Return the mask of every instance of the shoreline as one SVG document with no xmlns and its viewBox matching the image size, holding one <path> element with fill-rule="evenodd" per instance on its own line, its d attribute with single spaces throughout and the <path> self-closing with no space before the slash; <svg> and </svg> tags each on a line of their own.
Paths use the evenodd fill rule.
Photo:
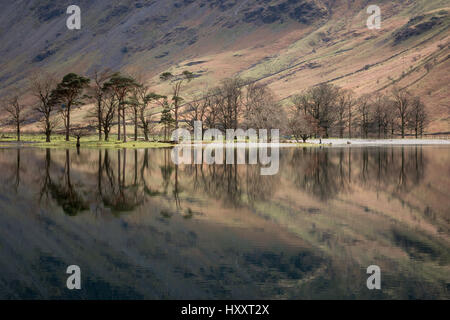
<svg viewBox="0 0 450 320">
<path fill-rule="evenodd" d="M 421 146 L 425 145 L 444 146 L 450 146 L 450 139 L 417 139 L 413 138 L 401 139 L 347 139 L 343 138 L 318 139 L 312 139 L 304 143 L 291 140 L 287 142 L 285 141 L 279 143 L 239 141 L 233 143 L 209 141 L 195 141 L 177 144 L 168 142 L 158 141 L 133 140 L 125 142 L 116 140 L 116 137 L 111 137 L 110 141 L 99 141 L 97 136 L 90 136 L 81 141 L 80 149 L 103 149 L 107 148 L 114 149 L 137 149 L 160 148 L 169 148 L 177 146 L 204 147 L 224 147 L 247 148 L 269 147 L 290 148 L 321 147 L 353 147 L 357 146 L 361 147 L 372 146 Z M 76 148 L 76 140 L 72 138 L 70 141 L 65 141 L 62 136 L 54 136 L 51 142 L 46 142 L 42 136 L 24 135 L 22 141 L 18 142 L 11 137 L 5 139 L 0 138 L 0 148 Z"/>
<path fill-rule="evenodd" d="M 136 142 L 131 142 L 122 143 L 96 144 L 81 144 L 79 148 L 82 149 L 147 149 L 170 148 L 174 146 L 173 144 L 160 142 Z M 76 143 L 72 142 L 68 143 L 56 143 L 28 142 L 10 142 L 0 141 L 0 148 L 30 148 L 53 149 L 77 149 Z"/>
<path fill-rule="evenodd" d="M 322 144 L 331 144 L 331 146 L 353 146 L 377 146 L 400 145 L 412 145 L 410 146 L 419 145 L 450 145 L 450 140 L 446 139 L 417 139 L 413 138 L 399 139 L 344 139 L 346 138 L 338 139 L 332 139 L 322 139 Z M 319 145 L 319 139 L 313 139 L 308 141 Z"/>
</svg>

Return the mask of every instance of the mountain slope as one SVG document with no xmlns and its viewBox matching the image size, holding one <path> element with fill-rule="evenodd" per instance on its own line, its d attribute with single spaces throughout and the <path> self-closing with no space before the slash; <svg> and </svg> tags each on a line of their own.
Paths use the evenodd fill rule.
<svg viewBox="0 0 450 320">
<path fill-rule="evenodd" d="M 450 22 L 448 2 L 439 0 L 391 1 L 377 1 L 381 8 L 382 26 L 381 30 L 369 30 L 366 26 L 368 1 L 358 0 L 204 0 L 102 1 L 80 0 L 77 4 L 82 10 L 82 30 L 68 30 L 66 26 L 66 9 L 72 1 L 21 1 L 3 2 L 0 17 L 0 91 L 3 95 L 14 86 L 25 87 L 27 77 L 32 70 L 42 68 L 62 74 L 72 71 L 88 74 L 99 68 L 110 68 L 143 75 L 161 93 L 169 94 L 169 88 L 158 80 L 158 74 L 167 70 L 177 72 L 188 70 L 195 72 L 197 78 L 191 83 L 184 96 L 187 101 L 225 77 L 236 75 L 268 82 L 281 100 L 288 105 L 290 95 L 322 82 L 332 82 L 343 87 L 353 89 L 359 94 L 391 89 L 393 85 L 408 88 L 416 94 L 422 96 L 429 109 L 432 120 L 427 132 L 450 132 L 450 104 L 448 96 L 449 71 L 449 28 Z"/>
</svg>

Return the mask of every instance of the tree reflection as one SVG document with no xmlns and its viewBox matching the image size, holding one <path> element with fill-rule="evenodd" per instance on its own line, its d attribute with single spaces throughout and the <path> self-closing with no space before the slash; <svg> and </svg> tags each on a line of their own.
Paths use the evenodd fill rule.
<svg viewBox="0 0 450 320">
<path fill-rule="evenodd" d="M 49 192 L 49 186 L 53 184 L 50 173 L 51 157 L 51 151 L 50 149 L 46 149 L 44 174 L 41 182 L 41 186 L 39 194 L 39 201 L 40 203 L 45 195 L 47 200 L 48 200 Z"/>
<path fill-rule="evenodd" d="M 390 268 L 389 281 L 397 277 L 396 270 L 407 264 L 408 258 L 421 270 L 405 269 L 410 276 L 398 280 L 419 298 L 429 292 L 437 296 L 445 293 L 444 268 L 448 260 L 446 234 L 448 223 L 445 199 L 445 179 L 435 179 L 440 171 L 447 170 L 448 150 L 442 155 L 431 149 L 398 146 L 389 148 L 325 148 L 283 149 L 280 154 L 280 173 L 273 176 L 261 176 L 260 165 L 174 165 L 170 158 L 170 150 L 82 150 L 78 156 L 76 150 L 34 149 L 0 151 L 0 161 L 9 174 L 2 178 L 10 183 L 2 189 L 5 227 L 17 223 L 19 231 L 37 221 L 36 232 L 30 232 L 31 238 L 49 226 L 52 237 L 63 244 L 77 238 L 65 232 L 82 224 L 85 235 L 81 249 L 96 244 L 99 253 L 93 263 L 105 260 L 105 243 L 114 243 L 115 247 L 107 256 L 113 269 L 127 270 L 136 265 L 139 274 L 144 260 L 158 260 L 158 273 L 168 271 L 173 283 L 184 280 L 188 284 L 206 281 L 212 293 L 227 297 L 228 293 L 255 284 L 250 290 L 259 290 L 269 297 L 288 297 L 311 296 L 321 298 L 358 295 L 358 284 L 366 282 L 360 266 L 383 253 L 381 268 Z M 63 219 L 55 215 L 65 215 L 59 207 L 68 215 L 90 215 L 89 208 L 105 208 L 116 216 L 133 213 L 132 217 L 111 222 L 91 216 Z M 36 202 L 25 194 L 26 205 L 14 206 L 14 184 L 18 189 L 39 194 L 39 199 L 49 198 L 50 207 L 36 206 Z M 379 198 L 387 202 L 395 195 L 401 200 L 410 201 L 403 211 L 398 200 L 392 203 L 375 202 L 373 190 L 385 193 Z M 440 190 L 427 191 L 426 183 L 438 181 L 433 187 Z M 138 248 L 123 258 L 122 252 L 131 246 Z M 433 267 L 435 273 L 423 273 L 422 265 Z M 50 272 L 61 264 L 52 258 Z M 430 192 L 412 201 L 413 196 L 423 191 Z M 126 289 L 126 279 L 116 284 Z M 338 199 L 326 205 L 317 202 Z M 25 168 L 39 168 L 26 174 Z M 127 222 L 132 221 L 133 228 L 126 228 Z M 47 246 L 49 238 L 40 238 Z M 26 216 L 18 211 L 27 208 Z M 197 220 L 199 212 L 206 216 Z M 172 217 L 171 222 L 160 217 Z M 40 256 L 37 266 L 43 265 Z M 197 221 L 185 222 L 190 217 Z M 228 236 L 240 241 L 229 241 Z"/>
<path fill-rule="evenodd" d="M 294 168 L 293 171 L 294 182 L 297 187 L 308 192 L 322 200 L 327 200 L 336 196 L 340 190 L 339 179 L 344 169 L 341 168 L 329 159 L 329 153 L 319 149 L 314 148 L 304 148 L 301 150 L 295 150 L 292 159 L 291 166 Z"/>
<path fill-rule="evenodd" d="M 10 165 L 8 165 L 9 169 L 5 171 L 11 174 L 7 176 L 6 180 L 8 185 L 11 185 L 13 190 L 17 195 L 21 180 L 21 173 L 22 169 L 21 164 L 21 153 L 20 148 L 17 148 L 15 157 L 14 161 L 15 162 Z"/>
<path fill-rule="evenodd" d="M 425 170 L 425 162 L 422 147 L 417 146 L 413 149 L 402 147 L 400 148 L 366 148 L 359 150 L 348 148 L 348 152 L 344 149 L 319 149 L 305 148 L 301 150 L 294 150 L 291 159 L 290 165 L 292 169 L 294 183 L 299 188 L 322 200 L 331 200 L 341 193 L 351 192 L 353 186 L 360 186 L 378 191 L 386 191 L 392 193 L 407 193 L 423 179 Z"/>
<path fill-rule="evenodd" d="M 108 208 L 115 213 L 130 212 L 158 198 L 166 203 L 167 211 L 193 212 L 190 198 L 199 197 L 218 201 L 222 206 L 235 208 L 245 206 L 252 208 L 261 203 L 270 202 L 279 189 L 287 188 L 292 183 L 296 188 L 322 201 L 327 201 L 346 193 L 350 194 L 361 188 L 378 192 L 386 192 L 397 197 L 406 194 L 424 179 L 427 160 L 421 146 L 411 147 L 372 148 L 316 148 L 286 149 L 281 153 L 279 174 L 272 176 L 261 176 L 260 165 L 230 165 L 208 164 L 175 165 L 171 160 L 170 149 L 158 150 L 80 150 L 84 160 L 72 164 L 69 151 L 45 150 L 45 161 L 39 184 L 39 200 L 49 196 L 57 202 L 68 215 L 75 215 L 91 207 L 100 208 Z M 18 187 L 22 178 L 21 171 L 25 165 L 21 164 L 21 155 L 18 151 L 14 160 L 14 185 Z M 56 156 L 53 160 L 53 151 Z"/>
<path fill-rule="evenodd" d="M 185 167 L 184 175 L 192 177 L 193 181 L 192 185 L 193 189 L 208 195 L 210 197 L 219 200 L 226 206 L 237 207 L 252 204 L 259 201 L 266 201 L 270 200 L 274 193 L 274 187 L 281 177 L 279 175 L 267 176 L 262 176 L 260 172 L 261 166 L 257 165 L 215 164 L 210 165 L 202 164 L 193 164 Z M 237 154 L 235 154 L 235 164 L 237 161 Z M 248 149 L 245 156 L 248 157 Z"/>
<path fill-rule="evenodd" d="M 14 189 L 16 194 L 18 193 L 18 189 L 20 185 L 20 180 L 21 164 L 20 151 L 19 147 L 16 151 L 16 159 L 15 176 Z"/>
<path fill-rule="evenodd" d="M 146 195 L 150 197 L 153 197 L 161 195 L 160 191 L 156 189 L 152 189 L 152 188 L 148 182 L 146 177 L 152 173 L 150 173 L 149 158 L 149 151 L 150 150 L 146 149 L 144 151 L 144 155 L 140 171 L 140 183 L 142 184 L 143 190 Z"/>
<path fill-rule="evenodd" d="M 164 163 L 160 167 L 161 174 L 163 179 L 163 191 L 166 196 L 168 193 L 168 189 L 171 182 L 171 178 L 173 173 L 174 167 L 170 161 L 169 150 L 163 150 L 164 154 Z"/>
<path fill-rule="evenodd" d="M 131 211 L 138 207 L 142 202 L 142 197 L 136 190 L 137 180 L 137 174 L 134 176 L 136 177 L 133 183 L 127 183 L 127 149 L 117 150 L 117 173 L 115 176 L 108 150 L 105 150 L 105 157 L 104 155 L 103 166 L 99 161 L 99 166 L 100 176 L 98 186 L 99 192 L 104 205 L 104 206 L 109 208 L 114 212 L 122 212 Z M 106 184 L 102 183 L 103 179 L 106 179 Z M 135 161 L 135 167 L 138 165 Z"/>
<path fill-rule="evenodd" d="M 66 150 L 64 172 L 63 183 L 58 183 L 49 178 L 48 183 L 48 189 L 50 193 L 52 198 L 60 205 L 65 213 L 71 216 L 74 216 L 83 211 L 88 209 L 88 206 L 86 202 L 83 198 L 75 189 L 71 179 L 71 167 L 70 154 L 69 150 Z"/>
</svg>

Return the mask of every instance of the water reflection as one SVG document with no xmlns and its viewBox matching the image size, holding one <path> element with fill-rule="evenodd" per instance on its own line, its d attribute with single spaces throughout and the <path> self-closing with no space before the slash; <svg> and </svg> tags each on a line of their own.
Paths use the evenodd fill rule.
<svg viewBox="0 0 450 320">
<path fill-rule="evenodd" d="M 280 173 L 273 176 L 261 176 L 259 165 L 173 165 L 169 149 L 153 150 L 70 150 L 0 149 L 0 161 L 3 172 L 0 189 L 0 264 L 1 298 L 239 298 L 448 298 L 450 202 L 448 198 L 450 149 L 434 147 L 400 147 L 282 149 L 280 155 Z M 79 264 L 87 276 L 83 293 L 65 291 L 65 265 Z M 379 265 L 383 273 L 383 291 L 367 291 L 365 268 L 373 263 Z"/>
<path fill-rule="evenodd" d="M 333 199 L 341 193 L 351 191 L 352 183 L 368 188 L 372 188 L 378 191 L 387 189 L 393 192 L 407 192 L 423 180 L 426 163 L 421 146 L 416 146 L 412 148 L 403 146 L 398 148 L 365 148 L 361 149 L 340 148 L 331 153 L 316 149 L 306 148 L 294 151 L 291 163 L 295 177 L 295 183 L 297 187 L 323 200 Z"/>
</svg>

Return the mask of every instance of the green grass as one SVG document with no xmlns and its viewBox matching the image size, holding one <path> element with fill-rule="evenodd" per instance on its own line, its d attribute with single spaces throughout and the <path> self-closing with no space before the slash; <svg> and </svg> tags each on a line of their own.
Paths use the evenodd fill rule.
<svg viewBox="0 0 450 320">
<path fill-rule="evenodd" d="M 164 148 L 173 146 L 172 144 L 163 142 L 151 141 L 135 141 L 128 137 L 128 141 L 125 143 L 121 141 L 117 141 L 117 135 L 112 135 L 109 137 L 109 141 L 98 141 L 98 135 L 92 135 L 81 138 L 80 143 L 82 148 L 127 148 L 131 149 L 136 148 L 136 149 L 143 148 Z M 76 148 L 76 139 L 71 137 L 69 141 L 65 141 L 65 135 L 52 135 L 51 142 L 46 142 L 45 135 L 39 134 L 22 134 L 20 145 L 23 146 L 50 148 Z M 17 141 L 16 134 L 0 134 L 0 147 L 9 146 Z"/>
<path fill-rule="evenodd" d="M 326 147 L 331 145 L 329 144 L 324 144 L 326 143 L 321 144 L 311 143 L 305 142 L 307 143 L 298 142 L 294 142 L 293 145 L 299 148 L 314 147 Z"/>
<path fill-rule="evenodd" d="M 46 142 L 46 137 L 42 134 L 21 134 L 21 142 L 17 142 L 17 138 L 15 134 L 5 133 L 0 133 L 0 147 L 7 147 L 19 145 L 23 147 L 24 146 L 46 148 L 76 148 L 76 139 L 70 136 L 70 141 L 65 141 L 65 135 L 61 134 L 52 135 L 51 142 Z M 117 135 L 112 134 L 109 138 L 109 141 L 98 141 L 98 135 L 92 135 L 81 138 L 80 143 L 82 148 L 124 148 L 131 149 L 162 148 L 173 147 L 174 144 L 156 141 L 146 141 L 142 140 L 134 141 L 132 137 L 128 137 L 128 141 L 126 143 L 117 140 Z M 326 146 L 325 144 L 319 145 L 318 144 L 295 142 L 288 142 L 293 145 L 299 148 L 321 146 Z M 199 143 L 208 144 L 220 142 L 216 140 L 210 141 L 200 141 L 192 140 L 192 143 Z M 249 139 L 239 139 L 235 142 L 244 143 L 250 142 Z M 162 137 L 152 137 L 157 140 L 162 140 Z M 287 141 L 281 140 L 280 143 L 287 143 Z M 222 142 L 226 144 L 225 137 Z"/>
</svg>

